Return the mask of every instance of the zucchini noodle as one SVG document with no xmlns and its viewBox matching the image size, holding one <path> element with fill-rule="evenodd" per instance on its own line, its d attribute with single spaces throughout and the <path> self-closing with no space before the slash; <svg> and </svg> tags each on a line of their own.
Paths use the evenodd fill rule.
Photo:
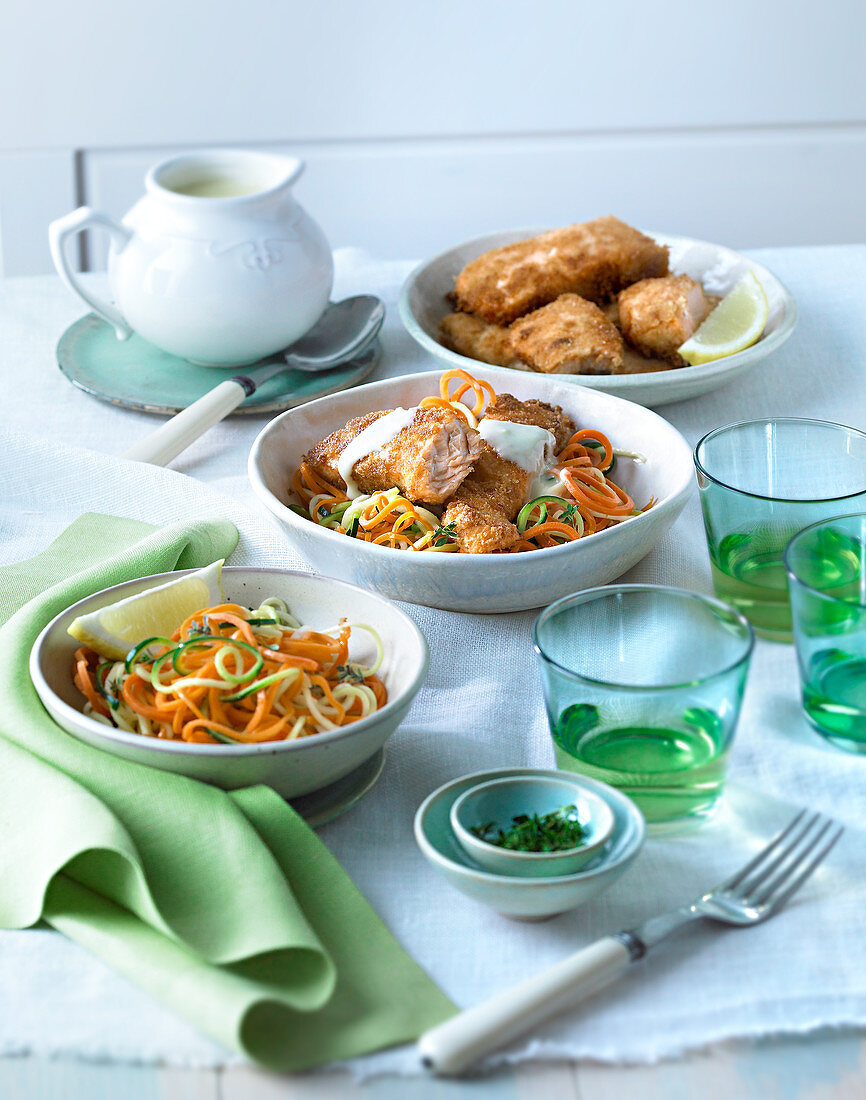
<svg viewBox="0 0 866 1100">
<path fill-rule="evenodd" d="M 654 498 L 639 509 L 629 494 L 609 478 L 618 457 L 645 463 L 645 455 L 613 447 L 609 439 L 597 429 L 583 429 L 574 433 L 549 470 L 555 494 L 536 497 L 526 503 L 516 518 L 520 541 L 503 553 L 518 553 L 561 545 L 593 534 L 640 514 L 653 506 Z M 406 498 L 397 487 L 349 499 L 346 493 L 325 481 L 308 463 L 303 461 L 293 477 L 291 488 L 304 507 L 292 506 L 293 510 L 316 523 L 339 533 L 373 544 L 403 550 L 445 553 L 461 552 L 454 525 L 443 527 L 437 514 Z M 447 371 L 440 377 L 440 394 L 423 398 L 418 407 L 452 408 L 469 426 L 476 429 L 488 402 L 496 395 L 491 385 L 461 369 Z"/>
<path fill-rule="evenodd" d="M 104 661 L 88 647 L 79 647 L 74 656 L 73 681 L 86 700 L 83 712 L 102 724 L 144 736 L 197 743 L 247 744 L 296 739 L 351 725 L 380 709 L 387 700 L 387 691 L 377 674 L 385 657 L 381 636 L 369 625 L 341 622 L 335 626 L 315 631 L 301 625 L 282 600 L 273 598 L 252 610 L 231 603 L 203 609 L 188 618 L 169 638 L 147 638 L 133 648 L 123 661 Z M 376 646 L 371 668 L 349 660 L 348 644 L 353 628 L 368 632 Z"/>
</svg>

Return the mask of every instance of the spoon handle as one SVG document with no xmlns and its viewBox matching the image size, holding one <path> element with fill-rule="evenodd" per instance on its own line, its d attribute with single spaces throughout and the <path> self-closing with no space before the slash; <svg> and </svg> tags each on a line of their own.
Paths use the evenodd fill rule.
<svg viewBox="0 0 866 1100">
<path fill-rule="evenodd" d="M 124 453 L 122 457 L 164 467 L 201 435 L 239 406 L 248 395 L 256 389 L 248 379 L 244 379 L 246 386 L 237 380 L 231 379 L 221 383 Z"/>
</svg>

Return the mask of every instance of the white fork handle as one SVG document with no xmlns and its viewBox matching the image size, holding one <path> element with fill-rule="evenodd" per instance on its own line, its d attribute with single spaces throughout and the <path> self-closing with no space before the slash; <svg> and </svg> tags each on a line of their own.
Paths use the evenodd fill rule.
<svg viewBox="0 0 866 1100">
<path fill-rule="evenodd" d="M 166 465 L 208 429 L 221 420 L 241 404 L 247 395 L 247 390 L 239 382 L 228 380 L 221 383 L 124 453 L 122 457 L 161 466 Z"/>
<path fill-rule="evenodd" d="M 487 1001 L 463 1012 L 422 1035 L 419 1041 L 419 1052 L 425 1066 L 442 1075 L 457 1075 L 487 1054 L 558 1012 L 578 1003 L 610 983 L 628 968 L 630 957 L 628 948 L 615 937 L 605 937 L 550 968 L 506 990 Z"/>
</svg>

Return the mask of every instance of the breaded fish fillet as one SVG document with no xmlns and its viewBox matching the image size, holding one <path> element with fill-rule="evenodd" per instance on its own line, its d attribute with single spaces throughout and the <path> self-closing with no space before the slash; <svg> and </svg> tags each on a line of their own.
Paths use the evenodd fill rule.
<svg viewBox="0 0 866 1100">
<path fill-rule="evenodd" d="M 619 331 L 598 306 L 575 294 L 563 294 L 552 302 L 518 319 L 511 326 L 511 343 L 518 356 L 535 370 L 544 373 L 610 375 L 620 373 L 623 365 L 623 344 Z"/>
<path fill-rule="evenodd" d="M 587 222 L 551 231 L 534 238 L 489 251 L 465 266 L 455 281 L 455 297 L 458 310 L 476 314 L 489 322 L 504 325 L 566 293 L 574 293 L 598 304 L 637 280 L 667 274 L 669 250 L 611 215 Z"/>
<path fill-rule="evenodd" d="M 700 284 L 685 275 L 645 279 L 621 291 L 618 302 L 623 335 L 636 350 L 648 357 L 656 357 L 681 366 L 683 362 L 676 350 L 686 341 L 709 314 L 712 307 Z"/>
<path fill-rule="evenodd" d="M 449 409 L 435 408 L 417 408 L 411 423 L 400 429 L 391 441 L 367 454 L 354 463 L 351 473 L 360 493 L 370 493 L 398 486 L 409 499 L 426 504 L 439 504 L 449 498 L 469 473 L 481 452 L 483 440 L 463 419 Z M 391 410 L 380 410 L 355 419 L 314 446 L 304 457 L 308 464 L 328 483 L 345 490 L 346 484 L 338 469 L 340 456 L 347 446 L 364 431 Z"/>
<path fill-rule="evenodd" d="M 484 414 L 485 419 L 497 420 L 540 427 L 552 433 L 555 438 L 557 453 L 564 448 L 576 429 L 573 422 L 560 406 L 555 406 L 533 399 L 522 401 L 507 393 L 497 394 L 490 402 Z"/>
<path fill-rule="evenodd" d="M 533 473 L 504 458 L 482 439 L 483 451 L 470 475 L 462 483 L 447 506 L 443 519 L 445 525 L 453 523 L 462 552 L 487 553 L 510 548 L 520 540 L 520 534 L 513 520 L 525 502 Z M 535 400 L 523 402 L 508 394 L 500 394 L 492 401 L 485 414 L 487 418 L 537 426 L 552 432 L 556 440 L 556 451 L 561 450 L 576 428 L 562 409 Z"/>
<path fill-rule="evenodd" d="M 441 342 L 448 348 L 470 358 L 498 366 L 527 370 L 527 365 L 520 362 L 513 349 L 511 342 L 511 332 L 509 327 L 491 324 L 472 314 L 456 312 L 446 315 L 440 323 Z"/>
</svg>

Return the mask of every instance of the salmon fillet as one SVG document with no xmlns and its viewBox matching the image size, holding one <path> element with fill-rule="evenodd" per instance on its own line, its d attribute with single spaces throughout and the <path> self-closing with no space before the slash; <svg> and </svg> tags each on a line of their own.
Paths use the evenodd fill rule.
<svg viewBox="0 0 866 1100">
<path fill-rule="evenodd" d="M 683 362 L 676 350 L 689 338 L 711 311 L 712 304 L 705 294 L 701 285 L 685 275 L 641 280 L 620 292 L 618 302 L 622 332 L 628 342 L 644 356 L 659 358 L 681 367 Z"/>
<path fill-rule="evenodd" d="M 435 408 L 417 408 L 411 422 L 397 433 L 391 442 L 367 455 L 354 464 L 351 474 L 361 494 L 398 487 L 411 500 L 426 504 L 440 504 L 450 497 L 469 473 L 481 452 L 483 440 L 463 419 L 449 409 Z M 304 456 L 305 460 L 324 480 L 338 488 L 346 489 L 346 483 L 338 469 L 339 457 L 351 441 L 391 410 L 380 410 L 355 419 L 317 444 Z"/>
<path fill-rule="evenodd" d="M 550 231 L 534 238 L 489 251 L 466 265 L 456 279 L 454 294 L 458 310 L 478 315 L 489 322 L 504 325 L 566 293 L 574 293 L 596 303 L 603 302 L 621 289 L 641 279 L 666 274 L 668 269 L 668 249 L 611 215 L 588 222 Z"/>
<path fill-rule="evenodd" d="M 461 551 L 469 553 L 485 553 L 509 549 L 521 539 L 514 520 L 526 500 L 533 473 L 503 457 L 484 440 L 480 439 L 483 449 L 472 471 L 455 492 L 444 513 L 443 524 L 453 524 Z M 554 434 L 557 452 L 563 448 L 576 428 L 560 407 L 533 400 L 522 402 L 508 394 L 499 394 L 490 404 L 484 418 L 538 426 Z"/>
<path fill-rule="evenodd" d="M 518 319 L 511 325 L 511 344 L 518 356 L 535 370 L 543 373 L 607 375 L 620 373 L 623 365 L 623 343 L 619 331 L 598 306 L 575 294 L 563 294 L 552 302 Z"/>
</svg>

